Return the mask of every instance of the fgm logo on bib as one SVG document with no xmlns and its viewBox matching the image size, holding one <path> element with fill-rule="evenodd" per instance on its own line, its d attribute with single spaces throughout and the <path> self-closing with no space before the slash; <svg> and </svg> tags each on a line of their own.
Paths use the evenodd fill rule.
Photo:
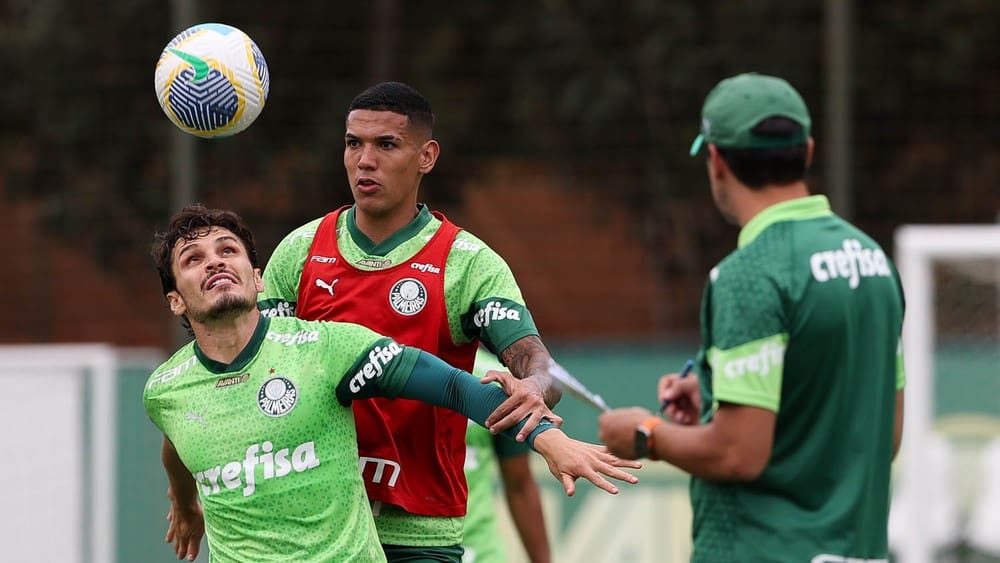
<svg viewBox="0 0 1000 563">
<path fill-rule="evenodd" d="M 297 402 L 298 394 L 294 384 L 287 378 L 279 376 L 266 380 L 259 389 L 257 400 L 259 409 L 268 417 L 280 417 L 290 412 Z"/>
<path fill-rule="evenodd" d="M 419 280 L 412 278 L 404 278 L 395 283 L 390 290 L 389 295 L 389 302 L 391 307 L 397 312 L 405 316 L 411 316 L 417 314 L 423 309 L 427 302 L 427 291 L 425 287 Z"/>
</svg>

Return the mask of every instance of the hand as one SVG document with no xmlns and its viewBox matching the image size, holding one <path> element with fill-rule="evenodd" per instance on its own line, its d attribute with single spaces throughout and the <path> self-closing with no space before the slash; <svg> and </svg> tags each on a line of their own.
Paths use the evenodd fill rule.
<svg viewBox="0 0 1000 563">
<path fill-rule="evenodd" d="M 698 376 L 693 374 L 681 379 L 677 373 L 661 377 L 658 384 L 658 399 L 661 405 L 666 400 L 670 402 L 663 412 L 669 419 L 678 424 L 689 425 L 696 424 L 699 420 L 701 408 L 701 397 Z"/>
<path fill-rule="evenodd" d="M 642 464 L 638 461 L 624 460 L 612 455 L 605 447 L 572 439 L 558 429 L 552 429 L 541 433 L 534 439 L 534 449 L 544 457 L 553 476 L 562 483 L 567 496 L 572 496 L 575 492 L 575 480 L 581 477 L 585 478 L 599 488 L 611 494 L 617 494 L 620 490 L 603 476 L 608 476 L 632 484 L 637 483 L 639 478 L 618 468 L 622 467 L 636 469 L 642 468 Z"/>
<path fill-rule="evenodd" d="M 193 562 L 198 557 L 200 544 L 205 532 L 204 518 L 202 507 L 197 502 L 192 506 L 183 506 L 178 505 L 171 489 L 168 487 L 167 494 L 171 501 L 171 506 L 167 515 L 169 523 L 165 541 L 174 544 L 174 549 L 178 559 L 186 559 Z"/>
<path fill-rule="evenodd" d="M 611 453 L 625 459 L 636 459 L 635 442 L 636 428 L 653 414 L 645 409 L 637 407 L 617 409 L 601 414 L 598 421 L 599 425 L 599 438 L 607 447 Z"/>
<path fill-rule="evenodd" d="M 504 371 L 489 371 L 480 381 L 485 384 L 495 382 L 499 383 L 509 398 L 496 408 L 485 421 L 485 425 L 492 433 L 496 434 L 513 426 L 523 420 L 527 419 L 515 439 L 521 443 L 534 430 L 544 417 L 557 426 L 561 426 L 563 419 L 551 411 L 544 401 L 544 392 L 540 384 L 532 376 L 521 380 Z"/>
</svg>

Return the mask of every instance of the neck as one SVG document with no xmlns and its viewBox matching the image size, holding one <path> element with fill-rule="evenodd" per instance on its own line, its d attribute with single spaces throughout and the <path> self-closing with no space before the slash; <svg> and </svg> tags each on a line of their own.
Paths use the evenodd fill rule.
<svg viewBox="0 0 1000 563">
<path fill-rule="evenodd" d="M 253 310 L 240 314 L 237 318 L 215 320 L 204 323 L 191 322 L 196 341 L 203 354 L 210 359 L 226 364 L 232 363 L 250 341 L 259 322 L 260 316 L 255 307 Z"/>
<path fill-rule="evenodd" d="M 736 218 L 740 229 L 757 215 L 766 209 L 776 204 L 791 200 L 809 196 L 810 194 L 808 187 L 803 180 L 792 184 L 782 185 L 768 185 L 756 190 L 751 189 L 741 185 L 738 193 L 739 203 L 736 207 Z"/>
<path fill-rule="evenodd" d="M 411 205 L 403 206 L 398 210 L 385 214 L 373 214 L 364 210 L 359 206 L 355 205 L 355 221 L 357 228 L 369 238 L 373 243 L 378 244 L 384 241 L 408 225 L 417 215 L 419 211 L 415 202 Z"/>
</svg>

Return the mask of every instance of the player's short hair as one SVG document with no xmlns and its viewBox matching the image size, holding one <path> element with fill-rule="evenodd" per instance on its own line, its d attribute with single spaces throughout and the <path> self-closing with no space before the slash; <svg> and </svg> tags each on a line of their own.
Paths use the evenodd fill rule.
<svg viewBox="0 0 1000 563">
<path fill-rule="evenodd" d="M 258 256 L 252 232 L 241 216 L 234 212 L 221 209 L 209 209 L 198 202 L 186 206 L 169 219 L 167 231 L 155 233 L 151 254 L 160 279 L 164 295 L 176 289 L 176 280 L 172 270 L 173 248 L 180 239 L 191 240 L 204 235 L 206 230 L 212 227 L 226 228 L 240 239 L 254 268 L 259 267 Z"/>
<path fill-rule="evenodd" d="M 760 188 L 768 184 L 785 185 L 804 180 L 807 172 L 807 144 L 762 148 L 729 148 L 716 146 L 719 154 L 726 162 L 737 179 L 750 188 Z M 775 116 L 763 120 L 751 129 L 754 135 L 760 137 L 780 138 L 784 137 L 791 138 L 802 135 L 802 125 L 793 120 L 783 117 Z"/>
<path fill-rule="evenodd" d="M 400 82 L 389 81 L 380 83 L 370 87 L 356 96 L 349 106 L 347 114 L 355 110 L 390 111 L 407 117 L 411 125 L 427 130 L 428 135 L 432 135 L 435 118 L 429 101 L 419 92 L 410 86 Z"/>
</svg>

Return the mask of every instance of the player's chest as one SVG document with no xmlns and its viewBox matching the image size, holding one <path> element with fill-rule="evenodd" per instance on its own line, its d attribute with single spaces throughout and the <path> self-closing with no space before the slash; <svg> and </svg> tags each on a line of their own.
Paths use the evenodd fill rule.
<svg viewBox="0 0 1000 563">
<path fill-rule="evenodd" d="M 263 448 L 266 441 L 273 448 L 287 447 L 320 439 L 327 428 L 351 422 L 351 411 L 336 402 L 330 376 L 312 368 L 307 361 L 300 365 L 292 363 L 269 365 L 264 362 L 239 371 L 221 374 L 203 372 L 191 378 L 172 392 L 164 403 L 163 421 L 168 434 L 185 460 L 195 466 L 214 463 L 223 458 L 237 454 L 256 444 Z"/>
</svg>

